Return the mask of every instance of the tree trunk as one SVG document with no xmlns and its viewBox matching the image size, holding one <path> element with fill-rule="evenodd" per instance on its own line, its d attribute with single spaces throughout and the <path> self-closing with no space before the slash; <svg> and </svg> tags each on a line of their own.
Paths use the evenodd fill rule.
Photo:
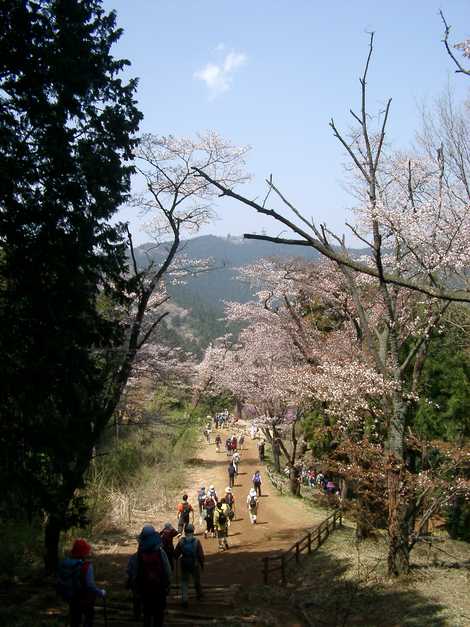
<svg viewBox="0 0 470 627">
<path fill-rule="evenodd" d="M 57 572 L 60 535 L 62 528 L 61 520 L 56 516 L 51 514 L 48 519 L 45 529 L 45 549 L 44 562 L 46 573 L 50 574 L 54 574 Z"/>
<path fill-rule="evenodd" d="M 242 413 L 243 405 L 241 401 L 237 398 L 236 401 L 235 409 L 236 417 L 239 419 L 243 418 L 242 417 Z"/>
<path fill-rule="evenodd" d="M 399 576 L 409 572 L 409 531 L 407 521 L 407 505 L 403 491 L 404 472 L 405 468 L 404 459 L 404 433 L 406 406 L 398 390 L 394 393 L 393 404 L 393 410 L 389 428 L 388 449 L 389 453 L 387 475 L 388 499 L 388 534 L 389 538 L 388 567 L 389 576 Z"/>
<path fill-rule="evenodd" d="M 273 464 L 276 472 L 280 473 L 281 471 L 280 456 L 280 448 L 279 443 L 276 437 L 274 437 L 272 442 Z"/>
</svg>

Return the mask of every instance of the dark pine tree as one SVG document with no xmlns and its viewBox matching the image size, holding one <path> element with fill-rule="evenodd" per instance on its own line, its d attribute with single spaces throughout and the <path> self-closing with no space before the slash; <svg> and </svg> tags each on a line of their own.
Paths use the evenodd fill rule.
<svg viewBox="0 0 470 627">
<path fill-rule="evenodd" d="M 1 501 L 8 515 L 46 513 L 46 568 L 53 569 L 56 564 L 60 531 L 72 523 L 73 500 L 92 457 L 95 444 L 112 413 L 115 390 L 116 359 L 126 330 L 109 313 L 125 304 L 126 250 L 123 228 L 109 222 L 129 192 L 135 134 L 141 117 L 134 98 L 136 80 L 122 81 L 121 74 L 128 61 L 114 59 L 109 50 L 122 33 L 116 26 L 115 13 L 104 13 L 100 0 L 2 0 L 0 7 L 0 348 L 1 359 L 0 438 Z"/>
</svg>

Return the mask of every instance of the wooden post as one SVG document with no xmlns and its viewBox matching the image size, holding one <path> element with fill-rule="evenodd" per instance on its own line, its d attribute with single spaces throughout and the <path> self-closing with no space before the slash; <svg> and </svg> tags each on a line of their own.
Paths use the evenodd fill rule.
<svg viewBox="0 0 470 627">
<path fill-rule="evenodd" d="M 281 576 L 282 584 L 284 585 L 286 584 L 286 580 L 285 561 L 285 556 L 283 553 L 281 556 Z"/>
<path fill-rule="evenodd" d="M 263 559 L 263 580 L 265 585 L 269 584 L 268 583 L 268 577 L 269 573 L 268 568 L 269 568 L 268 563 L 268 559 L 269 558 L 265 557 Z"/>
<path fill-rule="evenodd" d="M 308 552 L 310 555 L 311 551 L 311 545 L 312 537 L 311 539 L 311 534 L 309 531 L 308 536 Z"/>
<path fill-rule="evenodd" d="M 299 542 L 297 542 L 295 546 L 295 558 L 297 565 L 299 562 L 299 558 L 300 554 L 299 547 Z"/>
</svg>

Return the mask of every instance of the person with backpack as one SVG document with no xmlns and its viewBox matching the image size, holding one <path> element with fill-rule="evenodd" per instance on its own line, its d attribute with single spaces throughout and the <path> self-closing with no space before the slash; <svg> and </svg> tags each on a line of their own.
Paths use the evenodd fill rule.
<svg viewBox="0 0 470 627">
<path fill-rule="evenodd" d="M 137 565 L 136 588 L 141 600 L 144 620 L 143 627 L 163 627 L 166 604 L 171 582 L 171 567 L 166 553 L 163 549 L 160 535 L 151 524 L 145 524 L 138 538 Z"/>
<path fill-rule="evenodd" d="M 226 445 L 227 456 L 230 456 L 232 452 L 232 438 L 229 436 L 226 440 L 225 447 Z"/>
<path fill-rule="evenodd" d="M 93 548 L 83 539 L 76 539 L 70 553 L 70 557 L 64 559 L 59 566 L 56 590 L 58 594 L 69 604 L 70 627 L 92 627 L 94 616 L 94 608 L 97 597 L 105 599 L 106 591 L 97 587 L 95 583 L 92 563 L 89 558 Z"/>
<path fill-rule="evenodd" d="M 182 502 L 178 506 L 177 510 L 178 522 L 178 533 L 181 535 L 189 522 L 191 516 L 191 523 L 194 524 L 194 512 L 192 507 L 188 501 L 188 495 L 184 494 L 182 498 Z"/>
<path fill-rule="evenodd" d="M 238 476 L 239 469 L 240 459 L 240 453 L 237 451 L 235 451 L 232 456 L 232 462 L 235 468 L 235 471 Z"/>
<path fill-rule="evenodd" d="M 237 437 L 234 433 L 233 437 L 232 435 L 231 448 L 232 451 L 236 451 L 238 446 L 238 442 Z"/>
<path fill-rule="evenodd" d="M 204 509 L 203 507 L 204 501 L 207 495 L 206 493 L 205 486 L 201 485 L 197 493 L 197 497 L 199 512 L 199 518 L 200 524 L 202 524 L 204 517 Z"/>
<path fill-rule="evenodd" d="M 160 533 L 162 547 L 166 554 L 172 570 L 174 569 L 174 547 L 173 542 L 174 538 L 178 535 L 178 531 L 175 529 L 171 523 L 167 522 L 164 526 Z"/>
<path fill-rule="evenodd" d="M 216 501 L 209 491 L 203 503 L 204 513 L 205 511 L 206 530 L 204 533 L 204 537 L 207 538 L 209 533 L 213 538 L 215 534 L 214 529 L 214 511 L 216 507 Z"/>
<path fill-rule="evenodd" d="M 244 445 L 245 438 L 244 434 L 241 434 L 239 437 L 239 450 L 242 450 Z"/>
<path fill-rule="evenodd" d="M 216 450 L 219 454 L 222 441 L 220 434 L 217 434 L 215 438 Z"/>
<path fill-rule="evenodd" d="M 252 477 L 253 487 L 258 496 L 261 497 L 261 486 L 262 482 L 260 472 L 257 470 Z"/>
<path fill-rule="evenodd" d="M 250 523 L 255 525 L 257 520 L 258 506 L 258 500 L 256 490 L 252 487 L 247 497 L 247 506 L 249 514 Z"/>
<path fill-rule="evenodd" d="M 181 587 L 182 603 L 183 607 L 188 607 L 188 591 L 190 578 L 193 578 L 196 593 L 198 600 L 202 600 L 203 596 L 200 574 L 204 567 L 204 553 L 201 543 L 194 535 L 194 525 L 188 524 L 186 528 L 185 535 L 179 542 L 175 550 L 175 558 L 181 558 Z"/>
<path fill-rule="evenodd" d="M 217 533 L 217 537 L 219 541 L 219 550 L 229 549 L 227 537 L 228 537 L 229 510 L 229 507 L 226 503 L 223 497 L 218 503 L 215 509 L 214 514 L 214 525 L 216 529 Z"/>
<path fill-rule="evenodd" d="M 228 471 L 229 485 L 231 488 L 234 487 L 235 476 L 236 472 L 236 468 L 233 462 L 234 461 L 231 461 L 228 467 Z"/>
<path fill-rule="evenodd" d="M 234 507 L 235 505 L 235 499 L 233 495 L 232 488 L 228 486 L 225 490 L 225 501 L 229 508 L 228 515 L 229 521 L 229 525 L 230 527 L 230 522 L 234 519 L 235 515 Z"/>
</svg>

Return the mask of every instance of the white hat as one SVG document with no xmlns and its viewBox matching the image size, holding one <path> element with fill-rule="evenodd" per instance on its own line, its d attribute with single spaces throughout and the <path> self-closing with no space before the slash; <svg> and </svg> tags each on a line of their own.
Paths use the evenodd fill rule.
<svg viewBox="0 0 470 627">
<path fill-rule="evenodd" d="M 226 493 L 232 493 L 232 489 L 230 487 L 226 487 L 225 492 Z"/>
<path fill-rule="evenodd" d="M 209 490 L 215 490 L 214 486 L 212 485 L 210 485 L 209 488 Z"/>
<path fill-rule="evenodd" d="M 256 496 L 256 494 L 257 494 L 255 489 L 253 488 L 251 488 L 250 491 L 249 495 L 252 496 Z"/>
</svg>

